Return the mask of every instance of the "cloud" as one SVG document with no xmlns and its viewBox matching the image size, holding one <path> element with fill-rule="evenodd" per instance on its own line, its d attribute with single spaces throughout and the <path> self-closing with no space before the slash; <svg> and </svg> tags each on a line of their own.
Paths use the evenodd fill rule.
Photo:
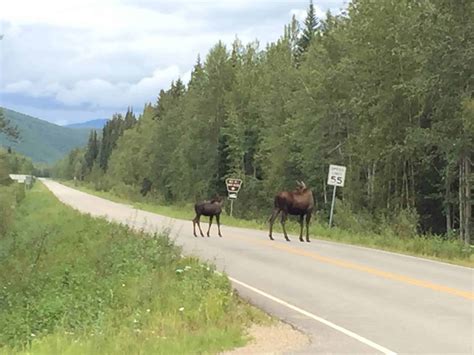
<svg viewBox="0 0 474 355">
<path fill-rule="evenodd" d="M 316 16 L 320 21 L 326 19 L 326 14 L 329 9 L 332 14 L 339 14 L 344 3 L 345 2 L 339 1 L 327 1 L 326 4 L 328 5 L 325 10 L 320 6 L 316 3 L 314 3 L 314 8 Z M 295 16 L 298 21 L 303 22 L 306 18 L 308 6 L 302 8 L 295 8 L 291 9 L 289 13 L 291 17 Z"/>
<path fill-rule="evenodd" d="M 182 74 L 177 66 L 171 66 L 164 69 L 157 69 L 149 76 L 145 77 L 134 83 L 121 82 L 113 83 L 106 80 L 97 78 L 86 80 L 79 80 L 70 87 L 66 87 L 58 84 L 36 85 L 27 80 L 20 81 L 6 85 L 4 92 L 9 93 L 19 93 L 36 97 L 44 97 L 53 96 L 58 102 L 68 106 L 83 106 L 99 108 L 103 107 L 107 108 L 120 107 L 124 105 L 141 106 L 146 102 L 154 102 L 159 91 L 164 88 L 168 87 L 170 83 L 180 77 L 184 80 L 189 80 L 190 76 L 190 72 Z"/>
<path fill-rule="evenodd" d="M 219 40 L 229 44 L 238 36 L 244 43 L 257 39 L 263 44 L 278 39 L 293 13 L 302 19 L 305 15 L 309 0 L 279 0 L 178 0 L 174 1 L 162 0 L 44 0 L 40 1 L 16 0 L 3 4 L 0 13 L 0 33 L 5 35 L 0 42 L 0 91 L 3 106 L 14 105 L 29 109 L 31 114 L 37 112 L 46 113 L 42 118 L 56 120 L 57 112 L 73 114 L 81 112 L 80 118 L 88 112 L 114 112 L 130 106 L 141 107 L 147 102 L 154 102 L 160 90 L 169 87 L 171 81 L 180 77 L 187 83 L 198 53 L 204 58 L 212 46 Z M 344 0 L 315 0 L 318 16 L 325 11 L 342 5 Z M 52 101 L 55 105 L 54 109 L 47 110 Z"/>
<path fill-rule="evenodd" d="M 31 92 L 32 88 L 33 88 L 33 84 L 31 81 L 27 80 L 23 80 L 9 84 L 5 86 L 4 92 L 9 93 L 20 93 Z"/>
</svg>

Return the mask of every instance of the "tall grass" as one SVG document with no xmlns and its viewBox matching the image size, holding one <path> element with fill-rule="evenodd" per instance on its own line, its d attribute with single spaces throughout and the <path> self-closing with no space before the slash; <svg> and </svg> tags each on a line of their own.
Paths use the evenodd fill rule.
<svg viewBox="0 0 474 355">
<path fill-rule="evenodd" d="M 350 207 L 338 201 L 335 218 L 336 227 L 329 228 L 326 216 L 316 216 L 310 228 L 310 233 L 312 237 L 333 241 L 419 256 L 466 266 L 474 267 L 474 249 L 465 245 L 455 238 L 435 235 L 419 235 L 416 231 L 416 217 L 412 211 L 402 211 L 389 221 L 382 217 L 375 219 L 362 213 L 356 215 L 351 212 Z M 123 195 L 120 190 L 108 191 L 96 191 L 93 186 L 83 183 L 73 184 L 67 181 L 62 181 L 67 185 L 92 194 L 118 202 L 129 204 L 141 209 L 175 218 L 186 219 L 192 219 L 194 215 L 192 204 L 182 205 L 162 205 L 143 197 L 130 189 Z M 266 218 L 256 218 L 252 220 L 235 218 L 225 215 L 222 218 L 222 223 L 238 227 L 267 230 L 268 224 Z M 288 231 L 295 234 L 299 234 L 299 225 L 291 219 L 286 227 Z M 276 222 L 274 231 L 281 232 L 280 225 Z"/>
<path fill-rule="evenodd" d="M 8 185 L 0 185 L 0 238 L 5 235 L 10 229 L 13 223 L 14 217 L 14 212 L 17 204 L 22 201 L 25 197 L 25 193 L 24 186 L 16 183 L 12 183 Z"/>
<path fill-rule="evenodd" d="M 71 354 L 113 354 L 117 353 L 138 354 L 212 353 L 245 344 L 244 328 L 251 322 L 268 320 L 267 316 L 239 300 L 233 292 L 227 277 L 215 272 L 213 265 L 200 263 L 197 259 L 181 256 L 181 251 L 162 233 L 151 236 L 129 230 L 128 228 L 80 214 L 60 204 L 41 184 L 37 184 L 17 210 L 15 222 L 10 232 L 0 239 L 0 353 Z"/>
</svg>

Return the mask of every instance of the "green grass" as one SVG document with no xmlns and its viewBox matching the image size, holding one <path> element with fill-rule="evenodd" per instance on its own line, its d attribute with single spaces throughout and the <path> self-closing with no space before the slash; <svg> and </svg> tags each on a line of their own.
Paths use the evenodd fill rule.
<svg viewBox="0 0 474 355">
<path fill-rule="evenodd" d="M 438 236 L 423 236 L 403 237 L 396 235 L 390 230 L 380 234 L 371 232 L 350 231 L 335 227 L 329 228 L 326 223 L 321 223 L 316 219 L 310 227 L 310 233 L 313 238 L 378 249 L 406 254 L 465 266 L 474 267 L 474 249 L 466 246 L 455 239 L 448 239 Z M 75 183 L 68 181 L 61 181 L 61 183 L 85 192 L 117 202 L 128 204 L 140 209 L 178 219 L 190 219 L 194 218 L 193 204 L 179 206 L 175 205 L 160 205 L 154 204 L 149 201 L 132 201 L 133 197 L 125 198 L 111 192 L 97 191 L 84 183 Z M 248 220 L 233 218 L 227 215 L 222 215 L 222 223 L 231 226 L 264 230 L 268 230 L 268 223 L 264 220 Z M 294 221 L 290 221 L 287 226 L 288 233 L 299 234 L 299 225 Z M 280 223 L 275 223 L 275 232 L 281 232 Z"/>
<path fill-rule="evenodd" d="M 132 231 L 126 227 L 81 214 L 59 203 L 43 185 L 38 182 L 16 210 L 15 222 L 10 232 L 0 238 L 0 354 L 24 353 L 33 354 L 159 354 L 214 353 L 246 344 L 245 328 L 253 322 L 271 322 L 269 317 L 240 300 L 233 292 L 227 276 L 215 272 L 213 265 L 201 263 L 195 258 L 183 257 L 179 248 L 172 244 L 166 235 L 147 235 Z"/>
</svg>

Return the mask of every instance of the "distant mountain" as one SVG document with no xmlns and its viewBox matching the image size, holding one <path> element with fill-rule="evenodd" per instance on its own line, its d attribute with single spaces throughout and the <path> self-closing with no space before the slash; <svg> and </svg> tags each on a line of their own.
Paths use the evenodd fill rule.
<svg viewBox="0 0 474 355">
<path fill-rule="evenodd" d="M 59 126 L 37 118 L 4 108 L 2 108 L 6 118 L 10 120 L 13 125 L 18 127 L 21 137 L 20 141 L 16 143 L 9 141 L 6 136 L 0 133 L 0 146 L 11 146 L 13 150 L 31 158 L 35 162 L 48 163 L 52 163 L 62 158 L 72 149 L 78 147 L 85 146 L 87 142 L 90 130 L 87 128 L 71 128 Z"/>
<path fill-rule="evenodd" d="M 87 121 L 85 122 L 77 123 L 66 125 L 63 127 L 76 128 L 83 128 L 98 129 L 102 129 L 105 125 L 107 123 L 108 119 L 96 119 L 94 120 Z"/>
</svg>

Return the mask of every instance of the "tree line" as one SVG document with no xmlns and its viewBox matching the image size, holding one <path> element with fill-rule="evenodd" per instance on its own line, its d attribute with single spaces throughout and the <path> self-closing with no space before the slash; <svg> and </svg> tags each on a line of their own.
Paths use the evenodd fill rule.
<svg viewBox="0 0 474 355">
<path fill-rule="evenodd" d="M 356 216 L 368 215 L 375 221 L 390 220 L 402 214 L 411 217 L 420 232 L 459 236 L 467 244 L 472 233 L 472 204 L 474 133 L 474 104 L 472 88 L 474 62 L 474 2 L 467 0 L 353 0 L 342 14 L 334 15 L 328 12 L 325 19 L 318 19 L 311 2 L 304 23 L 299 23 L 294 17 L 277 41 L 262 48 L 258 42 L 244 44 L 237 38 L 229 48 L 219 41 L 202 60 L 198 57 L 188 84 L 176 79 L 168 90 L 160 90 L 157 102 L 147 104 L 137 119 L 130 109 L 124 117 L 118 114 L 103 128 L 102 136 L 92 132 L 87 148 L 72 151 L 55 169 L 58 176 L 94 181 L 100 189 L 125 189 L 148 194 L 159 201 L 171 203 L 192 201 L 218 193 L 225 194 L 225 177 L 243 178 L 243 185 L 235 211 L 244 218 L 268 215 L 276 191 L 294 187 L 296 180 L 303 180 L 313 189 L 320 216 L 327 214 L 331 197 L 326 182 L 329 163 L 347 166 L 346 186 L 338 191 L 338 199 Z"/>
</svg>

